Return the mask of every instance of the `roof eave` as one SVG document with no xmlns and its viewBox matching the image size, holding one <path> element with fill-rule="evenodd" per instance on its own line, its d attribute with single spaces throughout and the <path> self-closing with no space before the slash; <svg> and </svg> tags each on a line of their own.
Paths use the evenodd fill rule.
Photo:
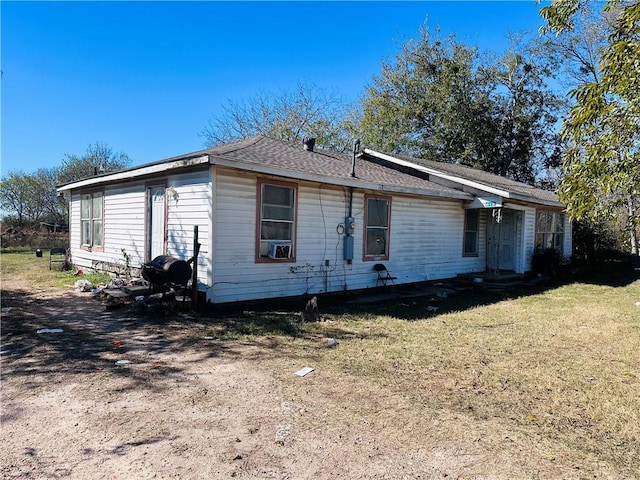
<svg viewBox="0 0 640 480">
<path fill-rule="evenodd" d="M 379 152 L 369 149 L 364 149 L 365 154 L 380 158 L 386 161 L 405 167 L 413 168 L 417 171 L 431 175 L 463 185 L 506 198 L 510 198 L 510 192 L 460 177 L 442 172 L 428 167 L 394 157 L 390 155 Z"/>
<path fill-rule="evenodd" d="M 386 161 L 405 167 L 413 168 L 418 171 L 470 187 L 508 199 L 521 201 L 534 204 L 556 207 L 564 207 L 561 203 L 557 201 L 541 199 L 519 194 L 509 191 L 486 185 L 482 183 L 446 173 L 411 162 L 369 149 L 364 149 L 364 153 L 371 156 L 380 158 Z"/>
<path fill-rule="evenodd" d="M 208 163 L 209 159 L 208 155 L 197 152 L 197 153 L 171 159 L 156 163 L 142 166 L 89 178 L 62 185 L 57 188 L 57 192 L 63 192 L 81 188 L 95 187 L 101 185 L 116 182 L 122 180 L 129 180 L 142 177 L 179 169 L 186 169 Z"/>
<path fill-rule="evenodd" d="M 564 205 L 558 201 L 549 200 L 534 198 L 523 195 L 511 194 L 511 200 L 516 200 L 532 204 L 547 206 L 551 207 L 564 208 Z"/>
<path fill-rule="evenodd" d="M 356 177 L 352 178 L 343 178 L 309 173 L 228 159 L 223 156 L 211 154 L 205 151 L 200 151 L 187 155 L 173 158 L 159 162 L 77 181 L 62 185 L 56 189 L 59 193 L 78 189 L 96 187 L 125 180 L 129 180 L 176 170 L 186 169 L 205 164 L 218 165 L 236 169 L 300 180 L 371 190 L 459 200 L 468 200 L 474 197 L 466 192 L 449 191 L 392 185 L 361 180 Z"/>
</svg>

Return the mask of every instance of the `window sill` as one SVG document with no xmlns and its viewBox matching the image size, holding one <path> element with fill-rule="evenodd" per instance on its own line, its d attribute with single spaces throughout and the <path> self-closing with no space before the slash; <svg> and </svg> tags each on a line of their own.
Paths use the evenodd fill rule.
<svg viewBox="0 0 640 480">
<path fill-rule="evenodd" d="M 295 257 L 290 258 L 278 259 L 274 259 L 267 257 L 259 257 L 255 259 L 255 263 L 266 263 L 270 264 L 287 263 L 293 263 L 297 262 Z"/>
<path fill-rule="evenodd" d="M 91 252 L 104 252 L 104 247 L 93 246 L 93 247 L 89 245 L 81 245 L 80 248 L 81 250 Z"/>
<path fill-rule="evenodd" d="M 387 261 L 389 260 L 389 256 L 388 255 L 384 256 L 385 255 L 381 256 L 363 256 L 363 262 L 383 261 Z"/>
</svg>

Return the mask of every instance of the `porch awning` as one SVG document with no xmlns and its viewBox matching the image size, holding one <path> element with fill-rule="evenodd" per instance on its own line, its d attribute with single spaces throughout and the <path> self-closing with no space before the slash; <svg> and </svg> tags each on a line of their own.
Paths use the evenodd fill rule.
<svg viewBox="0 0 640 480">
<path fill-rule="evenodd" d="M 481 197 L 476 197 L 472 202 L 463 204 L 465 209 L 480 209 L 495 208 L 499 208 L 503 206 L 501 197 L 485 196 Z"/>
</svg>

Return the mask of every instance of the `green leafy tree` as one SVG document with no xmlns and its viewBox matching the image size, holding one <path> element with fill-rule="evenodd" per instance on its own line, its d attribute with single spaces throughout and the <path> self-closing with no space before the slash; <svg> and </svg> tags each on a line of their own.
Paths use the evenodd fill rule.
<svg viewBox="0 0 640 480">
<path fill-rule="evenodd" d="M 424 27 L 420 30 L 420 38 L 407 41 L 393 61 L 382 61 L 381 74 L 373 79 L 373 84 L 367 88 L 363 104 L 363 118 L 362 123 L 363 139 L 366 145 L 384 151 L 417 156 L 432 160 L 451 161 L 469 161 L 476 157 L 473 143 L 464 140 L 465 126 L 477 119 L 485 117 L 488 103 L 488 89 L 476 75 L 478 56 L 477 50 L 458 43 L 453 36 L 432 39 L 428 28 Z"/>
<path fill-rule="evenodd" d="M 57 169 L 55 168 L 37 170 L 33 176 L 38 186 L 40 200 L 42 203 L 42 209 L 43 215 L 41 221 L 52 223 L 57 223 L 61 224 L 66 223 L 67 213 L 67 204 L 58 197 L 56 190 L 56 186 L 58 182 Z"/>
<path fill-rule="evenodd" d="M 0 182 L 0 206 L 5 213 L 5 219 L 11 219 L 19 226 L 44 222 L 60 223 L 65 220 L 56 197 L 54 176 L 51 169 L 40 169 L 33 174 L 27 174 L 21 171 L 17 172 L 10 172 L 8 176 Z"/>
<path fill-rule="evenodd" d="M 68 183 L 97 175 L 118 171 L 124 169 L 130 165 L 131 160 L 127 154 L 114 152 L 112 148 L 107 145 L 97 141 L 95 144 L 89 145 L 83 155 L 70 154 L 66 154 L 61 164 L 56 170 L 57 183 L 61 184 Z"/>
<path fill-rule="evenodd" d="M 223 111 L 219 117 L 212 117 L 200 133 L 208 148 L 219 144 L 235 141 L 257 135 L 261 135 L 292 142 L 302 142 L 303 138 L 311 137 L 315 138 L 318 146 L 332 150 L 343 151 L 351 145 L 359 124 L 359 115 L 356 107 L 344 103 L 337 94 L 320 88 L 310 82 L 299 82 L 294 90 L 285 90 L 278 93 L 261 93 L 244 102 L 229 101 L 222 107 Z"/>
<path fill-rule="evenodd" d="M 556 130 L 558 116 L 563 107 L 563 100 L 547 86 L 547 81 L 553 76 L 549 66 L 544 58 L 536 54 L 534 46 L 524 41 L 524 36 L 512 36 L 510 49 L 499 58 L 484 63 L 483 69 L 488 77 L 486 82 L 492 86 L 490 101 L 492 108 L 492 117 L 488 122 L 498 126 L 491 136 L 484 136 L 479 151 L 484 153 L 484 163 L 479 167 L 498 175 L 510 177 L 520 181 L 532 184 L 551 181 L 549 175 L 560 163 L 560 139 Z"/>
<path fill-rule="evenodd" d="M 576 219 L 596 219 L 603 216 L 611 216 L 622 208 L 626 210 L 630 249 L 633 254 L 638 255 L 638 242 L 637 229 L 640 223 L 640 94 L 640 2 L 632 1 L 609 0 L 602 5 L 609 21 L 601 23 L 607 34 L 607 42 L 598 52 L 598 72 L 593 78 L 581 83 L 572 92 L 575 103 L 563 125 L 562 132 L 569 144 L 564 153 L 565 174 L 559 192 L 561 200 L 567 205 L 567 211 Z M 542 9 L 541 14 L 548 22 L 547 30 L 554 32 L 559 36 L 570 34 L 576 25 L 576 18 L 587 3 L 578 1 L 556 0 L 551 5 Z"/>
<path fill-rule="evenodd" d="M 422 27 L 419 38 L 405 43 L 393 62 L 383 62 L 381 73 L 367 90 L 363 103 L 362 129 L 365 143 L 372 148 L 439 161 L 464 164 L 529 183 L 537 181 L 547 166 L 557 161 L 559 140 L 554 130 L 560 101 L 546 86 L 545 79 L 552 73 L 520 37 L 513 37 L 511 49 L 502 57 L 483 58 L 475 47 L 469 47 L 457 42 L 454 36 L 432 38 L 427 27 Z"/>
<path fill-rule="evenodd" d="M 34 177 L 21 171 L 11 171 L 7 177 L 0 182 L 0 206 L 7 216 L 16 222 L 20 226 L 36 221 L 41 213 L 41 208 L 39 196 L 39 189 Z"/>
</svg>

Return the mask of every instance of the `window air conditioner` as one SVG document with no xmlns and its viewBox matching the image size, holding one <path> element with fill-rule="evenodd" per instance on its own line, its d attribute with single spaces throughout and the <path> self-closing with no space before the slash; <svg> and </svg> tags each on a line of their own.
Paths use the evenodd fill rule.
<svg viewBox="0 0 640 480">
<path fill-rule="evenodd" d="M 272 259 L 277 259 L 290 258 L 291 252 L 291 242 L 268 242 L 268 257 Z"/>
</svg>

